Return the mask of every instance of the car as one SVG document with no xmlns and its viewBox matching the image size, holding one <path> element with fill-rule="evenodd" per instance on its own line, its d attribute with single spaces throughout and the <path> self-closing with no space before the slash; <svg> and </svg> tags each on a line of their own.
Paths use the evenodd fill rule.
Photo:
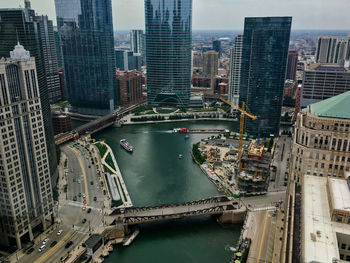
<svg viewBox="0 0 350 263">
<path fill-rule="evenodd" d="M 80 198 L 82 196 L 80 192 L 78 195 Z"/>
<path fill-rule="evenodd" d="M 65 247 L 66 249 L 70 247 L 72 244 L 73 246 L 73 241 L 70 241 L 66 243 Z"/>
<path fill-rule="evenodd" d="M 83 212 L 84 211 L 86 210 L 86 206 L 84 204 L 82 207 Z"/>
<path fill-rule="evenodd" d="M 25 252 L 27 253 L 25 254 L 31 254 L 34 250 L 33 246 L 32 248 L 31 248 Z"/>
<path fill-rule="evenodd" d="M 73 199 L 73 201 L 77 201 L 77 196 L 74 196 Z"/>
<path fill-rule="evenodd" d="M 91 213 L 91 208 L 88 208 L 87 213 Z"/>
<path fill-rule="evenodd" d="M 42 243 L 43 243 L 44 246 L 49 240 L 49 238 L 45 238 L 47 239 L 44 239 Z"/>
<path fill-rule="evenodd" d="M 97 201 L 97 197 L 96 196 L 92 199 L 95 201 Z"/>
<path fill-rule="evenodd" d="M 77 179 L 73 178 L 73 182 L 76 182 L 76 180 Z"/>
<path fill-rule="evenodd" d="M 91 165 L 89 165 L 88 168 L 91 168 Z"/>
<path fill-rule="evenodd" d="M 58 237 L 59 236 L 62 234 L 63 230 L 59 230 L 57 233 Z"/>
<path fill-rule="evenodd" d="M 86 204 L 88 202 L 85 200 L 83 200 L 83 204 Z"/>
<path fill-rule="evenodd" d="M 44 249 L 45 251 L 46 245 L 42 245 L 38 250 L 38 252 L 42 252 Z"/>
<path fill-rule="evenodd" d="M 54 247 L 57 243 L 57 241 L 53 241 L 52 243 L 51 241 L 50 247 Z"/>
<path fill-rule="evenodd" d="M 81 183 L 80 179 L 78 179 L 77 182 L 79 185 Z"/>
<path fill-rule="evenodd" d="M 86 223 L 87 219 L 84 218 L 82 221 L 83 224 Z"/>
<path fill-rule="evenodd" d="M 86 195 L 84 194 L 81 195 L 83 196 L 81 197 L 86 198 Z"/>
<path fill-rule="evenodd" d="M 94 182 L 92 181 L 89 183 L 92 185 L 94 185 Z"/>
</svg>

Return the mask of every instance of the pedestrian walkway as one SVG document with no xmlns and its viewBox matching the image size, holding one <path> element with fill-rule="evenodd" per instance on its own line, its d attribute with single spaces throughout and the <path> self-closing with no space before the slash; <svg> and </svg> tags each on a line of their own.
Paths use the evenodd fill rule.
<svg viewBox="0 0 350 263">
<path fill-rule="evenodd" d="M 102 164 L 108 168 L 113 174 L 113 175 L 117 176 L 118 180 L 116 180 L 117 182 L 119 194 L 122 199 L 123 203 L 123 206 L 128 207 L 132 207 L 133 205 L 131 199 L 124 181 L 120 170 L 112 150 L 108 144 L 104 143 L 104 144 L 107 148 L 107 150 L 101 160 Z M 108 155 L 109 154 L 110 154 L 112 158 L 115 169 L 108 164 L 105 160 Z"/>
</svg>

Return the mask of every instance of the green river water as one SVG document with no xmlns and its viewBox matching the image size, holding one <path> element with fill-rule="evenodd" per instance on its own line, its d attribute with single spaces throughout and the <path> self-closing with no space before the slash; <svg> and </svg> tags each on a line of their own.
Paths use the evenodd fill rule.
<svg viewBox="0 0 350 263">
<path fill-rule="evenodd" d="M 207 178 L 193 161 L 190 154 L 192 144 L 210 135 L 206 134 L 191 134 L 189 139 L 185 139 L 185 134 L 172 134 L 172 128 L 183 127 L 191 129 L 236 129 L 238 123 L 210 121 L 203 121 L 199 122 L 185 122 L 127 126 L 120 128 L 109 128 L 93 136 L 98 139 L 103 139 L 110 145 L 113 150 L 134 206 L 144 206 L 196 200 L 217 195 L 216 186 Z M 227 263 L 232 255 L 230 248 L 235 247 L 239 237 L 241 225 L 221 225 L 214 219 L 210 217 L 201 217 L 156 223 L 140 226 L 140 234 L 129 247 L 116 246 L 113 253 L 106 259 L 106 263 L 135 263 L 146 262 L 159 263 L 164 262 L 173 263 L 178 262 Z M 119 144 L 119 139 L 126 138 L 135 149 L 133 154 L 127 153 Z M 183 155 L 182 159 L 177 158 L 179 154 Z"/>
</svg>

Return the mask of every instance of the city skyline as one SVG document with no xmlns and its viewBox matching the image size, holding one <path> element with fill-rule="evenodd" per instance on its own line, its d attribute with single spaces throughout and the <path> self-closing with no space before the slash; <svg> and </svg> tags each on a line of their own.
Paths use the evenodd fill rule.
<svg viewBox="0 0 350 263">
<path fill-rule="evenodd" d="M 310 0 L 306 2 L 301 0 L 291 1 L 286 1 L 268 0 L 261 4 L 261 1 L 253 0 L 244 1 L 240 0 L 231 1 L 227 0 L 210 1 L 206 0 L 195 0 L 193 3 L 193 30 L 214 30 L 221 29 L 226 30 L 230 29 L 239 30 L 243 30 L 244 22 L 244 17 L 257 16 L 293 16 L 293 22 L 292 29 L 296 30 L 303 29 L 317 30 L 321 29 L 328 30 L 346 30 L 350 29 L 346 23 L 342 23 L 347 20 L 347 11 L 350 7 L 350 2 L 346 0 L 337 0 L 333 1 L 325 0 Z M 144 29 L 144 0 L 117 1 L 113 0 L 112 6 L 114 29 L 117 31 L 135 29 Z M 56 17 L 55 13 L 54 0 L 31 0 L 32 8 L 40 15 L 48 15 L 51 20 L 56 24 Z M 3 0 L 2 8 L 18 8 L 20 4 L 24 7 L 24 0 Z M 130 13 L 134 14 L 131 20 Z"/>
</svg>

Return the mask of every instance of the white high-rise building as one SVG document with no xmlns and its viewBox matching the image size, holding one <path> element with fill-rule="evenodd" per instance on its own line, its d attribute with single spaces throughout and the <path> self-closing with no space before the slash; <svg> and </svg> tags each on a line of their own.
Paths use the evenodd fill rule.
<svg viewBox="0 0 350 263">
<path fill-rule="evenodd" d="M 239 103 L 240 80 L 241 68 L 242 59 L 243 39 L 243 34 L 240 34 L 235 37 L 235 43 L 233 47 L 231 49 L 230 64 L 229 79 L 229 92 L 228 90 L 229 101 L 233 103 L 234 105 L 238 105 Z"/>
<path fill-rule="evenodd" d="M 24 241 L 32 241 L 34 237 L 32 232 L 45 230 L 52 219 L 53 209 L 53 200 L 47 148 L 45 137 L 43 118 L 35 60 L 19 43 L 10 54 L 10 58 L 0 60 L 0 127 L 1 131 L 0 144 L 0 244 L 7 246 L 15 246 L 20 249 Z"/>
<path fill-rule="evenodd" d="M 321 36 L 318 40 L 316 55 L 316 61 L 319 63 L 334 63 L 344 65 L 345 61 L 349 60 L 350 50 L 350 36 L 346 37 L 337 37 L 325 36 Z"/>
</svg>

